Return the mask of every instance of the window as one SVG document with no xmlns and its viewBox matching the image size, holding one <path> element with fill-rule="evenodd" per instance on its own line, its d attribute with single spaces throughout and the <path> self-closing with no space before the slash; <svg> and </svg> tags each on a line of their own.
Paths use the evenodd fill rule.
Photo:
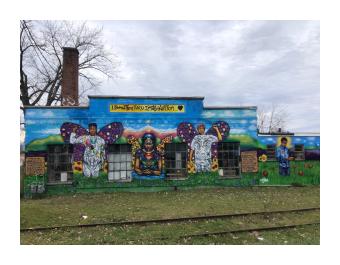
<svg viewBox="0 0 340 265">
<path fill-rule="evenodd" d="M 305 160 L 304 145 L 302 144 L 295 144 L 294 149 L 294 156 L 295 160 Z"/>
<path fill-rule="evenodd" d="M 48 183 L 66 183 L 72 181 L 73 177 L 72 160 L 73 146 L 69 144 L 64 145 L 48 145 L 47 169 L 48 175 Z"/>
<path fill-rule="evenodd" d="M 168 179 L 178 179 L 185 178 L 187 175 L 187 144 L 183 143 L 166 143 L 165 146 L 165 167 L 166 175 Z"/>
<path fill-rule="evenodd" d="M 131 145 L 129 144 L 113 144 L 108 146 L 108 153 L 107 157 L 108 163 L 108 180 L 111 181 L 131 181 L 132 164 Z"/>
<path fill-rule="evenodd" d="M 267 158 L 270 161 L 276 160 L 276 145 L 274 144 L 269 144 L 268 143 L 266 152 Z"/>
<path fill-rule="evenodd" d="M 218 156 L 219 174 L 221 177 L 232 178 L 236 178 L 240 177 L 240 143 L 238 142 L 219 142 L 218 145 Z"/>
</svg>

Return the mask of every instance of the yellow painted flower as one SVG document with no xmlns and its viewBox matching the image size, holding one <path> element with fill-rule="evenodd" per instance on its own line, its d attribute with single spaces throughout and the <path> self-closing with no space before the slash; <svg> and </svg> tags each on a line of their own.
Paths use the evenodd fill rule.
<svg viewBox="0 0 340 265">
<path fill-rule="evenodd" d="M 211 171 L 214 172 L 218 171 L 218 162 L 217 158 L 213 158 L 211 166 Z"/>
<path fill-rule="evenodd" d="M 195 167 L 195 165 L 193 161 L 188 161 L 187 165 L 188 173 L 195 173 L 196 172 Z"/>
<path fill-rule="evenodd" d="M 267 160 L 267 155 L 263 154 L 260 156 L 259 157 L 259 161 L 264 162 L 268 161 Z"/>
<path fill-rule="evenodd" d="M 82 173 L 83 169 L 82 165 L 82 161 L 74 161 L 73 164 L 73 172 L 76 173 Z"/>
</svg>

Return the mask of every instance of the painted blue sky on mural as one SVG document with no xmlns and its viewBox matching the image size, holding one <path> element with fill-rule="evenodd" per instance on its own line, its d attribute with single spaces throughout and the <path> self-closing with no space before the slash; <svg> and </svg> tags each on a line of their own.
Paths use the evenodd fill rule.
<svg viewBox="0 0 340 265">
<path fill-rule="evenodd" d="M 255 107 L 222 109 L 204 108 L 202 99 L 188 100 L 152 99 L 137 99 L 139 98 L 125 100 L 121 98 L 91 98 L 89 107 L 83 108 L 30 108 L 26 109 L 26 144 L 37 139 L 42 139 L 52 135 L 59 135 L 61 125 L 65 122 L 70 122 L 78 124 L 84 128 L 88 128 L 88 124 L 94 122 L 98 124 L 98 130 L 103 127 L 112 122 L 121 122 L 127 135 L 144 131 L 155 131 L 164 137 L 168 134 L 176 135 L 178 125 L 183 122 L 189 122 L 195 127 L 199 124 L 204 123 L 207 131 L 212 126 L 214 122 L 221 121 L 227 122 L 230 128 L 230 136 L 243 136 L 252 138 L 254 140 L 258 139 L 259 143 L 264 144 L 277 144 L 277 137 L 272 136 L 257 136 L 257 120 Z M 149 104 L 180 104 L 184 106 L 185 111 L 180 113 L 147 113 L 143 112 L 121 113 L 110 112 L 110 104 L 122 104 L 120 103 Z M 320 144 L 320 137 L 293 137 L 292 144 L 304 144 L 306 147 L 319 148 Z"/>
<path fill-rule="evenodd" d="M 164 99 L 160 100 L 130 99 L 128 103 L 149 104 L 183 104 L 185 107 L 185 113 L 110 113 L 109 108 L 110 104 L 127 103 L 127 100 L 107 98 L 105 99 L 91 99 L 90 104 L 88 108 L 59 108 L 55 109 L 51 108 L 35 108 L 26 110 L 26 127 L 27 131 L 26 138 L 26 145 L 33 140 L 46 137 L 50 135 L 55 135 L 60 133 L 60 127 L 63 122 L 72 122 L 80 125 L 85 128 L 92 122 L 98 123 L 98 130 L 107 124 L 115 121 L 122 122 L 125 130 L 133 131 L 150 130 L 155 130 L 161 133 L 172 133 L 176 132 L 178 124 L 182 122 L 190 122 L 195 126 L 203 122 L 207 129 L 212 126 L 213 122 L 220 120 L 227 122 L 230 127 L 230 134 L 247 134 L 256 137 L 256 108 L 248 109 L 203 109 L 203 100 L 170 100 Z"/>
</svg>

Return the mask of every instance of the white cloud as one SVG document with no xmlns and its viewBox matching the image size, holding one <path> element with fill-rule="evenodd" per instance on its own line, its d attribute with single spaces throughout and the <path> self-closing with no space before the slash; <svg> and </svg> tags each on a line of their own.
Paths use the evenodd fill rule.
<svg viewBox="0 0 340 265">
<path fill-rule="evenodd" d="M 37 133 L 46 134 L 59 134 L 60 132 L 60 128 L 51 128 L 49 129 L 45 129 L 37 131 L 36 131 Z"/>
<path fill-rule="evenodd" d="M 250 130 L 256 130 L 258 128 L 254 125 L 252 125 L 247 128 Z"/>
<path fill-rule="evenodd" d="M 25 125 L 32 125 L 37 123 L 37 121 L 35 120 L 26 119 L 25 121 Z"/>
<path fill-rule="evenodd" d="M 244 129 L 237 129 L 231 128 L 230 131 L 231 134 L 242 134 L 246 133 L 246 130 Z"/>
<path fill-rule="evenodd" d="M 214 106 L 230 106 L 252 105 L 256 106 L 276 104 L 286 104 L 291 117 L 286 128 L 293 131 L 319 131 L 320 123 L 320 61 L 319 21 L 107 21 L 96 23 L 103 25 L 105 38 L 122 62 L 123 66 L 121 70 L 123 78 L 113 81 L 105 81 L 100 91 L 109 94 L 136 95 L 189 96 L 205 96 L 205 105 Z M 250 117 L 254 115 L 249 112 L 245 114 Z M 225 116 L 233 117 L 231 113 Z"/>
<path fill-rule="evenodd" d="M 202 116 L 205 118 L 211 118 L 216 116 L 217 115 L 213 112 L 209 111 L 204 111 L 206 112 L 203 112 Z"/>
<path fill-rule="evenodd" d="M 48 110 L 49 111 L 44 111 L 41 116 L 42 117 L 47 118 L 51 118 L 55 117 L 55 115 L 52 111 Z"/>
<path fill-rule="evenodd" d="M 246 110 L 245 110 L 241 112 L 241 116 L 244 117 L 256 117 L 257 113 L 256 115 L 256 111 Z"/>
<path fill-rule="evenodd" d="M 151 126 L 144 126 L 144 127 L 136 129 L 137 128 L 128 127 L 124 128 L 125 130 L 132 131 L 141 131 L 145 130 L 145 131 L 149 130 L 153 130 L 158 132 L 161 133 L 172 133 L 177 131 L 177 128 L 163 129 L 155 128 Z"/>
<path fill-rule="evenodd" d="M 235 117 L 236 116 L 234 111 L 227 110 L 223 112 L 222 115 L 224 117 Z"/>
</svg>

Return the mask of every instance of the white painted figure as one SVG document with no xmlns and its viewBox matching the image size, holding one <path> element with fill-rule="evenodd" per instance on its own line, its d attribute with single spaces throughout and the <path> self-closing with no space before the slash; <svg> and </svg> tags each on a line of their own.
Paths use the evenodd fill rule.
<svg viewBox="0 0 340 265">
<path fill-rule="evenodd" d="M 103 166 L 105 158 L 105 143 L 104 139 L 97 135 L 97 125 L 93 123 L 94 124 L 89 124 L 89 131 L 90 135 L 85 135 L 77 137 L 75 133 L 76 127 L 70 136 L 70 144 L 84 144 L 85 148 L 83 159 L 83 172 L 84 176 L 89 177 L 98 177 L 100 170 Z"/>
<path fill-rule="evenodd" d="M 205 135 L 205 127 L 202 123 L 198 126 L 198 130 L 199 134 L 195 136 L 191 143 L 191 150 L 189 159 L 192 161 L 192 155 L 194 151 L 195 159 L 195 164 L 196 172 L 207 172 L 211 170 L 211 147 L 213 143 L 222 140 L 222 137 L 217 126 L 213 126 L 213 127 L 217 134 L 217 137 L 213 135 Z"/>
</svg>

